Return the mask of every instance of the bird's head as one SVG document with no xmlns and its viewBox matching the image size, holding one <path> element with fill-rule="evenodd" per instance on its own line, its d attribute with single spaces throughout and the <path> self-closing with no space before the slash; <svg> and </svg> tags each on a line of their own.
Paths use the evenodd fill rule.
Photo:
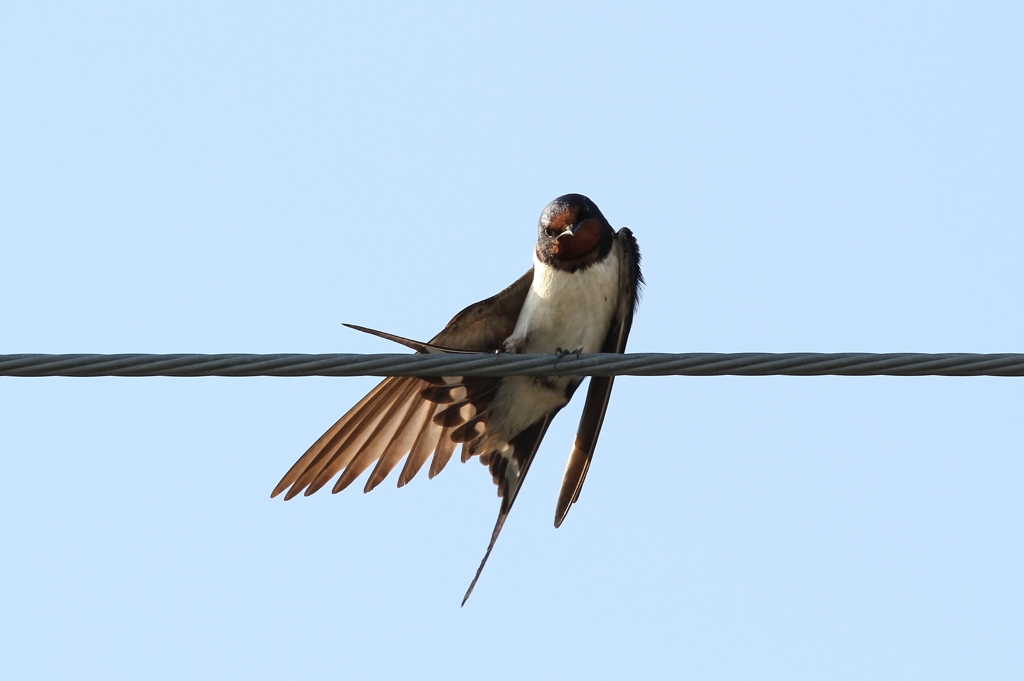
<svg viewBox="0 0 1024 681">
<path fill-rule="evenodd" d="M 552 201 L 545 208 L 540 216 L 537 250 L 538 259 L 554 267 L 572 272 L 586 267 L 604 257 L 610 248 L 615 233 L 597 206 L 588 198 L 579 194 L 567 194 Z"/>
</svg>

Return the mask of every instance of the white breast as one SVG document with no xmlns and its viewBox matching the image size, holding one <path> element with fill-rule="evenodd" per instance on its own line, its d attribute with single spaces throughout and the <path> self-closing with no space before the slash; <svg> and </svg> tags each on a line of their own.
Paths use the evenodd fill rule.
<svg viewBox="0 0 1024 681">
<path fill-rule="evenodd" d="M 522 341 L 521 352 L 553 352 L 558 348 L 571 351 L 580 348 L 584 353 L 599 352 L 616 308 L 619 289 L 620 247 L 616 239 L 608 256 L 584 270 L 568 273 L 541 263 L 534 254 L 534 278 L 511 338 Z"/>
<path fill-rule="evenodd" d="M 572 274 L 555 269 L 541 262 L 534 256 L 534 278 L 513 333 L 506 341 L 506 347 L 515 352 L 553 353 L 559 348 L 568 351 L 579 349 L 585 353 L 600 352 L 618 303 L 621 254 L 619 243 L 615 241 L 608 256 L 584 270 Z M 506 377 L 503 381 L 491 404 L 492 418 L 480 447 L 482 451 L 503 447 L 505 442 L 544 416 L 565 405 L 569 386 L 579 380 L 572 377 L 552 377 L 542 380 L 525 377 Z"/>
</svg>

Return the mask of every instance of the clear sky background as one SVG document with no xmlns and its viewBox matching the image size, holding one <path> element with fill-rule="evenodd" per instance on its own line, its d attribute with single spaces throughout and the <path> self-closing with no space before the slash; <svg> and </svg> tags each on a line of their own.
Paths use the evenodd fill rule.
<svg viewBox="0 0 1024 681">
<path fill-rule="evenodd" d="M 814 3 L 576 4 L 378 3 L 362 6 L 206 2 L 145 9 L 137 3 L 4 3 L 0 23 L 0 352 L 391 352 L 397 347 L 341 327 L 347 321 L 426 339 L 463 306 L 495 293 L 528 269 L 540 209 L 563 192 L 587 193 L 615 226 L 630 226 L 640 243 L 648 285 L 630 339 L 631 351 L 829 351 L 1024 352 L 1024 9 L 1020 3 L 861 3 L 843 9 Z M 582 400 L 563 411 L 550 431 L 485 573 L 465 609 L 458 604 L 488 540 L 499 502 L 486 471 L 474 461 L 395 490 L 393 477 L 368 496 L 357 488 L 284 502 L 268 495 L 288 466 L 376 379 L 0 379 L 0 677 L 12 679 L 437 678 L 1024 679 L 1024 378 L 621 378 L 583 494 L 559 531 L 551 526 L 557 490 Z"/>
</svg>

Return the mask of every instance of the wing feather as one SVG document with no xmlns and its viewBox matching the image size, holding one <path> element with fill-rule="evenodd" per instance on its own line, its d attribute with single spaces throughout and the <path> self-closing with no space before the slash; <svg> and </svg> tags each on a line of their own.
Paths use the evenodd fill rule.
<svg viewBox="0 0 1024 681">
<path fill-rule="evenodd" d="M 301 493 L 308 495 L 316 492 L 340 472 L 333 491 L 341 490 L 377 461 L 366 485 L 367 492 L 381 482 L 397 465 L 405 454 L 409 457 L 399 476 L 399 486 L 406 484 L 423 466 L 430 454 L 434 454 L 428 477 L 438 474 L 452 457 L 456 444 L 451 439 L 454 429 L 433 421 L 447 408 L 436 405 L 421 393 L 430 386 L 466 385 L 473 414 L 460 421 L 459 425 L 485 411 L 493 392 L 485 390 L 495 379 L 467 379 L 452 377 L 427 380 L 409 377 L 394 377 L 383 380 L 319 438 L 293 465 L 273 490 L 272 498 L 284 492 L 287 500 Z M 427 344 L 360 327 L 356 328 L 409 346 L 420 352 L 494 352 L 512 332 L 532 281 L 532 269 L 496 295 L 467 307 L 459 313 Z"/>
<path fill-rule="evenodd" d="M 407 415 L 413 407 L 419 381 L 411 382 L 398 396 L 389 409 L 378 422 L 372 433 L 358 449 L 333 487 L 332 493 L 337 493 L 344 489 L 384 453 L 391 442 L 400 435 L 401 429 L 407 419 Z M 315 482 L 322 484 L 330 479 L 336 471 L 333 466 L 322 471 Z"/>
<path fill-rule="evenodd" d="M 428 474 L 431 479 L 441 472 L 451 458 L 454 452 L 457 443 L 452 440 L 450 436 L 452 429 L 446 427 L 442 432 L 440 439 L 434 454 Z"/>
<path fill-rule="evenodd" d="M 571 506 L 578 498 L 593 456 L 602 426 L 615 377 L 591 377 L 587 397 L 577 433 L 566 467 L 556 507 L 554 524 L 556 528 L 561 525 Z M 630 229 L 622 228 L 615 234 L 620 246 L 620 274 L 619 297 L 616 313 L 602 348 L 602 352 L 624 353 L 644 279 L 640 270 L 640 253 Z"/>
<path fill-rule="evenodd" d="M 411 451 L 414 444 L 419 438 L 423 425 L 423 416 L 431 411 L 434 405 L 422 399 L 417 399 L 412 402 L 403 421 L 383 452 L 380 456 L 364 487 L 364 492 L 368 492 L 378 485 L 391 471 L 404 456 Z"/>
<path fill-rule="evenodd" d="M 418 473 L 430 455 L 437 447 L 443 428 L 433 423 L 433 416 L 439 407 L 433 404 L 427 403 L 428 407 L 415 442 L 412 446 L 398 480 L 398 487 L 404 486 Z"/>
<path fill-rule="evenodd" d="M 318 439 L 292 467 L 279 483 L 271 496 L 275 496 L 286 488 L 291 487 L 285 496 L 286 501 L 300 493 L 346 442 L 350 435 L 368 414 L 375 411 L 390 398 L 399 379 L 387 378 L 379 384 L 358 403 L 336 422 L 334 426 Z"/>
<path fill-rule="evenodd" d="M 295 484 L 300 487 L 306 487 L 303 493 L 307 496 L 313 494 L 328 482 L 331 476 L 346 466 L 373 434 L 382 421 L 392 409 L 396 398 L 412 379 L 393 379 L 387 388 L 381 392 L 380 397 L 372 403 L 367 405 L 351 418 L 349 425 L 340 432 L 329 448 L 324 450 L 323 456 L 313 462 L 309 468 Z M 327 476 L 324 471 L 332 471 Z"/>
</svg>

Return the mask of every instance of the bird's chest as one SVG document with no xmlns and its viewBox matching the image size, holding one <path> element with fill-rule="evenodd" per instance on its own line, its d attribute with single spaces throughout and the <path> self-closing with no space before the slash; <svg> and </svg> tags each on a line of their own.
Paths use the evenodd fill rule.
<svg viewBox="0 0 1024 681">
<path fill-rule="evenodd" d="M 607 257 L 585 269 L 572 273 L 562 271 L 535 260 L 534 280 L 511 338 L 517 340 L 518 352 L 553 352 L 559 348 L 570 351 L 578 349 L 585 353 L 600 352 L 616 308 L 619 288 L 619 261 L 616 244 Z"/>
<path fill-rule="evenodd" d="M 589 353 L 601 350 L 617 306 L 619 291 L 619 256 L 616 244 L 608 256 L 585 270 L 570 274 L 550 267 L 535 258 L 534 279 L 513 332 L 505 342 L 506 350 L 518 353 L 554 353 L 556 349 Z M 492 421 L 488 428 L 496 441 L 505 441 L 541 418 L 565 405 L 581 379 L 577 377 L 555 376 L 551 377 L 508 377 L 503 380 L 492 404 Z"/>
</svg>

